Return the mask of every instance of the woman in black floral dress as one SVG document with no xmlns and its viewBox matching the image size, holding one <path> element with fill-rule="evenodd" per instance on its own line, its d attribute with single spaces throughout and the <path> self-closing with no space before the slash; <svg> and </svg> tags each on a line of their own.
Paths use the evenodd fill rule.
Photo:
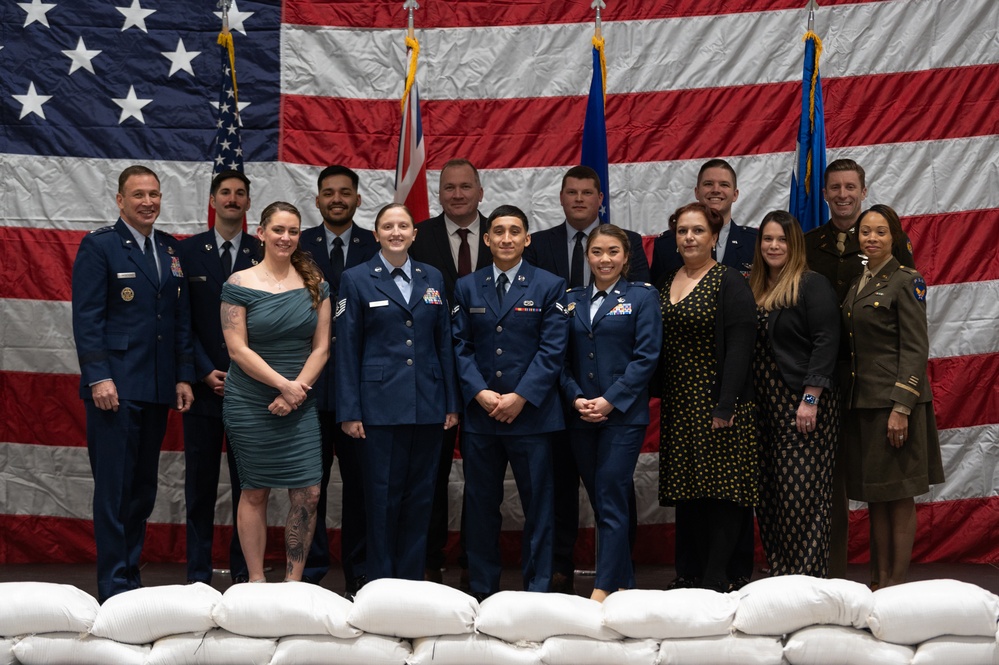
<svg viewBox="0 0 999 665">
<path fill-rule="evenodd" d="M 761 449 L 760 503 L 757 508 L 761 537 L 772 575 L 802 574 L 825 577 L 828 570 L 833 464 L 840 423 L 840 409 L 834 378 L 840 333 L 839 312 L 834 291 L 825 277 L 806 269 L 804 237 L 797 220 L 787 211 L 774 211 L 764 216 L 757 239 L 750 283 L 757 305 L 759 322 L 754 371 Z"/>
<path fill-rule="evenodd" d="M 740 272 L 717 263 L 711 255 L 723 222 L 719 214 L 701 203 L 692 203 L 677 210 L 668 220 L 684 264 L 660 286 L 664 329 L 663 340 L 659 504 L 676 507 L 677 538 L 700 565 L 696 575 L 680 583 L 723 591 L 730 587 L 725 568 L 740 531 L 742 506 L 754 506 L 757 500 L 758 472 L 755 413 L 750 370 L 755 334 L 752 294 Z"/>
</svg>

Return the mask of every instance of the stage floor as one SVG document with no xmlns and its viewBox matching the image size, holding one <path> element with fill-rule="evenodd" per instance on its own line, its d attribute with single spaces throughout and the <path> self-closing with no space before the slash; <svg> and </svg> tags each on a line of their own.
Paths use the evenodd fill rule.
<svg viewBox="0 0 999 665">
<path fill-rule="evenodd" d="M 33 581 L 67 584 L 73 585 L 96 597 L 96 572 L 93 564 L 11 564 L 0 566 L 0 582 Z M 975 584 L 999 595 L 999 564 L 962 564 L 934 563 L 913 565 L 910 570 L 909 581 L 950 578 Z M 186 568 L 184 564 L 149 563 L 142 568 L 143 583 L 147 586 L 181 584 L 186 581 Z M 669 566 L 639 566 L 636 572 L 637 588 L 662 589 L 674 578 L 674 569 Z M 322 586 L 341 594 L 344 590 L 344 581 L 341 569 L 335 566 L 323 580 Z M 520 574 L 518 569 L 509 568 L 504 570 L 500 588 L 506 590 L 520 590 Z M 593 576 L 577 573 L 575 585 L 578 594 L 588 597 L 593 587 Z M 848 578 L 863 583 L 869 582 L 869 567 L 865 564 L 849 566 Z M 449 566 L 443 573 L 444 583 L 457 587 L 460 573 L 458 566 Z M 229 574 L 215 574 L 212 585 L 221 592 L 229 586 Z M 268 580 L 276 582 L 283 578 L 280 566 L 267 573 Z M 753 579 L 758 579 L 766 575 L 758 569 Z"/>
</svg>

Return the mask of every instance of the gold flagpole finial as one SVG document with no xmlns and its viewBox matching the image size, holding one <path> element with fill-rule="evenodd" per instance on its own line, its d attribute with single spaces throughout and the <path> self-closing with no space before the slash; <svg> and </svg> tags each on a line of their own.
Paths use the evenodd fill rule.
<svg viewBox="0 0 999 665">
<path fill-rule="evenodd" d="M 414 17 L 414 13 L 420 6 L 417 0 L 405 0 L 402 7 L 408 11 L 408 37 L 411 39 L 415 38 Z"/>
</svg>

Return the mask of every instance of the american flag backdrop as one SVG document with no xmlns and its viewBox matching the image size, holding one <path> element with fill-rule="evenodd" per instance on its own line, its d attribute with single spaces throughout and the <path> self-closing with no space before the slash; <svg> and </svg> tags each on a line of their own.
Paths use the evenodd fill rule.
<svg viewBox="0 0 999 665">
<path fill-rule="evenodd" d="M 126 165 L 143 162 L 160 173 L 164 195 L 159 228 L 181 236 L 205 229 L 220 84 L 218 33 L 222 24 L 213 0 L 1 0 L 0 16 L 0 562 L 92 560 L 91 482 L 70 317 L 70 269 L 82 234 L 115 221 L 116 177 Z M 868 170 L 868 204 L 889 203 L 903 215 L 919 267 L 929 283 L 930 365 L 947 481 L 920 499 L 916 560 L 999 561 L 999 34 L 999 3 L 994 0 L 825 0 L 816 14 L 815 29 L 823 41 L 821 68 L 828 158 L 853 157 Z M 607 68 L 606 119 L 614 222 L 650 236 L 663 230 L 669 211 L 691 200 L 698 164 L 712 157 L 726 157 L 738 171 L 740 198 L 733 209 L 736 222 L 754 225 L 771 209 L 787 207 L 801 97 L 805 0 L 608 0 L 603 15 Z M 250 227 L 266 204 L 279 198 L 299 204 L 309 226 L 321 220 L 313 206 L 317 171 L 331 162 L 349 165 L 361 174 L 359 222 L 370 227 L 375 212 L 393 197 L 406 60 L 405 15 L 401 0 L 236 0 L 229 14 L 236 48 L 244 169 L 253 182 Z M 537 230 L 563 221 L 557 193 L 562 172 L 577 162 L 592 68 L 593 13 L 589 0 L 496 0 L 489 2 L 423 0 L 416 14 L 422 115 L 432 214 L 439 170 L 448 158 L 467 157 L 481 169 L 486 214 L 502 202 L 521 206 Z M 160 489 L 145 552 L 152 561 L 184 559 L 183 455 L 179 419 L 172 419 L 160 464 Z M 656 435 L 652 431 L 636 472 L 641 522 L 637 560 L 652 562 L 672 560 L 672 512 L 656 506 Z M 858 504 L 851 555 L 866 553 L 866 514 Z M 510 487 L 506 528 L 515 533 L 522 518 Z M 452 473 L 454 499 L 462 479 L 460 462 Z M 339 526 L 339 505 L 331 505 L 329 527 Z M 222 491 L 217 523 L 227 525 Z M 593 541 L 582 539 L 581 561 Z M 270 524 L 283 523 L 276 508 Z"/>
</svg>

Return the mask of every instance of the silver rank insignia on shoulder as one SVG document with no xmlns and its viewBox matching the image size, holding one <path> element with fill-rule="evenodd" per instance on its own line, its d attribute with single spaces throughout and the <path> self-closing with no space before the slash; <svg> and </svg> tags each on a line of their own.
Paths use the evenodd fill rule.
<svg viewBox="0 0 999 665">
<path fill-rule="evenodd" d="M 560 303 L 555 303 L 555 307 L 557 308 L 559 312 L 566 316 L 570 315 L 569 314 L 569 310 L 564 306 Z"/>
<path fill-rule="evenodd" d="M 460 309 L 460 305 L 455 305 L 452 310 L 451 313 L 452 316 L 456 316 Z"/>
<path fill-rule="evenodd" d="M 345 298 L 338 301 L 335 313 L 334 318 L 338 318 L 342 314 L 343 314 L 346 308 L 346 298 Z"/>
</svg>

